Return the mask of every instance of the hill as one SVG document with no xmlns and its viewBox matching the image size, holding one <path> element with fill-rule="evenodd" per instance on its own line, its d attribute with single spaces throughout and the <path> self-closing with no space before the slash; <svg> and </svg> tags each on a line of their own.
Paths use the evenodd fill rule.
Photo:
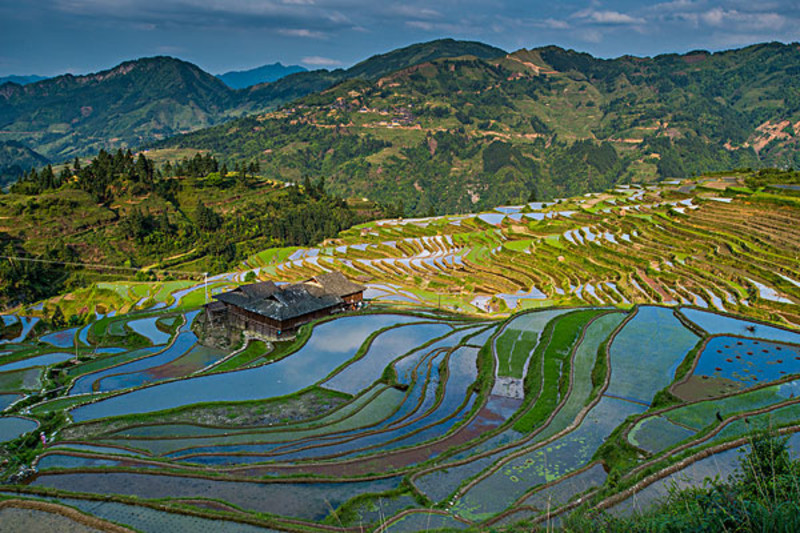
<svg viewBox="0 0 800 533">
<path fill-rule="evenodd" d="M 257 176 L 255 167 L 236 167 L 229 170 L 210 156 L 199 154 L 159 168 L 143 154 L 136 157 L 120 150 L 113 154 L 103 151 L 87 164 L 66 165 L 57 173 L 48 166 L 40 172 L 32 171 L 11 186 L 9 194 L 0 195 L 0 255 L 106 265 L 109 269 L 47 268 L 41 265 L 0 261 L 0 306 L 49 296 L 67 287 L 73 288 L 129 270 L 165 269 L 180 265 L 178 270 L 194 272 L 219 272 L 268 246 L 311 244 L 372 217 L 385 215 L 386 211 L 366 202 L 348 202 L 324 193 L 320 184 L 305 183 L 301 186 L 290 186 Z M 15 143 L 6 143 L 9 150 Z"/>
<path fill-rule="evenodd" d="M 48 164 L 49 160 L 20 143 L 13 141 L 0 141 L 0 188 L 16 180 L 32 168 L 36 168 Z"/>
<path fill-rule="evenodd" d="M 293 65 L 285 66 L 279 62 L 272 64 L 266 65 L 243 71 L 230 71 L 216 76 L 229 87 L 235 89 L 243 89 L 254 85 L 276 81 L 290 74 L 308 71 L 304 67 L 297 65 Z"/>
<path fill-rule="evenodd" d="M 623 187 L 553 203 L 506 206 L 471 215 L 376 220 L 353 227 L 312 246 L 262 249 L 226 273 L 189 279 L 131 279 L 125 274 L 3 314 L 0 324 L 1 372 L 7 425 L 0 447 L 0 474 L 13 492 L 0 521 L 12 524 L 7 507 L 37 505 L 38 512 L 75 508 L 123 527 L 186 531 L 298 530 L 539 531 L 558 521 L 565 531 L 797 531 L 800 434 L 800 271 L 797 260 L 800 214 L 797 191 L 775 186 L 796 183 L 800 172 L 764 171 L 710 176 L 645 187 Z M 223 303 L 201 308 L 215 296 L 256 280 L 267 282 L 257 290 L 304 314 L 303 301 L 272 292 L 270 282 L 302 281 L 336 270 L 365 286 L 366 307 L 267 336 L 252 323 L 263 320 L 258 303 L 232 320 Z M 122 155 L 111 158 L 133 169 L 112 188 L 120 192 L 144 184 L 148 165 Z M 257 206 L 229 221 L 246 233 L 273 214 Z M 319 184 L 277 190 L 279 203 L 321 195 Z M 215 163 L 204 155 L 181 164 L 188 173 Z M 33 197 L 22 213 L 46 214 L 45 199 Z M 639 516 L 666 495 L 669 507 Z M 203 200 L 213 201 L 219 190 L 203 189 Z M 674 482 L 694 490 L 671 495 Z M 94 170 L 118 164 L 99 157 Z M 268 204 L 274 191 L 251 196 Z M 280 214 L 286 230 L 297 218 Z M 61 188 L 49 201 L 69 198 Z M 191 216 L 207 225 L 214 216 Z"/>
<path fill-rule="evenodd" d="M 170 57 L 154 57 L 125 62 L 112 69 L 84 76 L 65 75 L 26 85 L 7 83 L 0 86 L 0 139 L 20 141 L 55 162 L 96 153 L 100 150 L 130 147 L 216 124 L 248 112 L 263 112 L 291 100 L 328 88 L 333 84 L 355 76 L 369 77 L 412 65 L 421 58 L 459 56 L 465 53 L 483 53 L 482 57 L 494 56 L 499 49 L 476 43 L 445 40 L 417 45 L 372 58 L 348 70 L 302 72 L 246 89 L 235 90 L 193 64 Z"/>
<path fill-rule="evenodd" d="M 428 61 L 444 58 L 471 56 L 484 59 L 491 59 L 507 54 L 503 50 L 486 44 L 470 41 L 459 41 L 451 39 L 441 39 L 423 43 L 419 43 L 385 53 L 373 56 L 347 69 L 338 69 L 330 71 L 324 69 L 294 74 L 270 84 L 264 84 L 251 87 L 244 98 L 243 108 L 250 112 L 256 112 L 264 107 L 264 102 L 269 102 L 272 107 L 276 107 L 307 95 L 320 92 L 338 83 L 355 79 L 374 81 L 399 69 L 406 68 Z"/>
<path fill-rule="evenodd" d="M 126 62 L 110 70 L 84 76 L 65 75 L 25 86 L 6 84 L 0 87 L 0 121 L 3 130 L 10 131 L 37 151 L 56 161 L 117 146 L 133 145 L 219 122 L 226 110 L 236 105 L 235 95 L 219 80 L 190 63 L 167 57 L 155 57 Z"/>
<path fill-rule="evenodd" d="M 19 76 L 21 75 L 10 75 L 6 76 L 0 77 L 0 85 L 9 82 L 21 85 L 25 85 L 31 83 L 33 83 L 47 79 L 47 77 L 35 75 Z"/>
<path fill-rule="evenodd" d="M 644 58 L 625 57 L 609 60 L 551 46 L 489 59 L 461 57 L 428 61 L 384 75 L 376 81 L 349 79 L 334 87 L 300 99 L 277 112 L 239 119 L 218 127 L 163 141 L 156 147 L 181 147 L 211 150 L 220 157 L 242 160 L 258 158 L 270 176 L 294 180 L 303 175 L 324 175 L 334 193 L 367 197 L 382 202 L 402 202 L 406 214 L 462 212 L 535 198 L 551 198 L 602 189 L 616 183 L 646 182 L 732 168 L 800 165 L 800 50 L 797 45 L 770 43 L 720 53 L 696 52 Z"/>
</svg>

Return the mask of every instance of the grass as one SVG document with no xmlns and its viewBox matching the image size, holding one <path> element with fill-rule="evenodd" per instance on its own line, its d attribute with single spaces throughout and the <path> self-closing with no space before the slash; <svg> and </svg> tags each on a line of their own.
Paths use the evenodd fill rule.
<svg viewBox="0 0 800 533">
<path fill-rule="evenodd" d="M 21 391 L 31 391 L 39 389 L 41 385 L 42 367 L 32 367 L 34 368 L 23 369 L 0 373 L 0 392 L 5 393 Z"/>
<path fill-rule="evenodd" d="M 709 480 L 702 486 L 682 489 L 672 488 L 667 498 L 645 511 L 625 516 L 592 513 L 584 506 L 561 521 L 564 532 L 596 531 L 610 533 L 664 531 L 723 531 L 738 532 L 761 531 L 787 532 L 800 530 L 800 486 L 797 481 L 800 476 L 800 461 L 791 459 L 786 443 L 786 438 L 768 433 L 755 433 L 748 436 L 749 450 L 742 449 L 737 468 L 728 479 Z"/>
<path fill-rule="evenodd" d="M 525 364 L 535 347 L 538 341 L 538 332 L 524 331 L 513 329 L 506 329 L 496 342 L 496 348 L 498 359 L 498 375 L 519 378 L 523 378 L 523 371 Z"/>
<path fill-rule="evenodd" d="M 63 397 L 41 403 L 33 407 L 30 411 L 35 415 L 41 415 L 46 413 L 67 411 L 73 407 L 82 403 L 98 399 L 109 396 L 114 393 L 99 393 L 89 395 L 73 396 Z"/>
<path fill-rule="evenodd" d="M 259 360 L 271 351 L 265 342 L 257 340 L 250 340 L 246 348 L 231 358 L 209 370 L 211 372 L 221 372 L 235 369 L 246 366 L 255 361 Z"/>
<path fill-rule="evenodd" d="M 541 388 L 541 393 L 533 405 L 514 425 L 514 429 L 523 433 L 527 433 L 542 424 L 554 411 L 559 401 L 564 400 L 569 387 L 570 365 L 569 357 L 575 344 L 586 326 L 593 318 L 604 312 L 599 310 L 584 310 L 568 313 L 557 318 L 547 326 L 552 327 L 546 347 L 541 355 L 543 362 L 543 384 Z M 526 376 L 526 399 L 528 396 L 528 380 Z M 529 372 L 537 361 L 534 356 Z M 545 339 L 546 332 L 541 337 Z"/>
</svg>

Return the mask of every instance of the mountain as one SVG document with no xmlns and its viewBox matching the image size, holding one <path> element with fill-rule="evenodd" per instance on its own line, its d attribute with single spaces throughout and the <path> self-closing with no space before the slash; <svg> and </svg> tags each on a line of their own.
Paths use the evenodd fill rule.
<svg viewBox="0 0 800 533">
<path fill-rule="evenodd" d="M 462 56 L 472 56 L 482 59 L 493 59 L 505 56 L 507 52 L 499 48 L 475 41 L 459 41 L 451 39 L 442 39 L 433 41 L 421 43 L 398 49 L 383 54 L 375 55 L 366 60 L 361 62 L 346 70 L 346 79 L 359 78 L 374 80 L 403 68 L 443 58 L 454 58 Z"/>
<path fill-rule="evenodd" d="M 371 79 L 400 67 L 407 67 L 424 58 L 461 56 L 468 53 L 482 57 L 493 57 L 504 52 L 498 49 L 478 43 L 443 40 L 416 45 L 371 58 L 348 70 L 299 72 L 270 83 L 263 83 L 246 89 L 236 90 L 230 88 L 221 80 L 190 63 L 170 57 L 157 57 L 128 61 L 110 70 L 83 76 L 64 75 L 23 86 L 15 83 L 0 84 L 0 139 L 20 141 L 55 162 L 95 153 L 100 150 L 130 147 L 216 124 L 249 112 L 263 112 L 300 97 L 329 88 L 334 84 L 355 76 Z"/>
<path fill-rule="evenodd" d="M 0 77 L 0 85 L 8 82 L 15 83 L 20 85 L 24 85 L 40 81 L 47 79 L 46 77 L 35 75 L 20 76 L 18 75 L 8 75 L 10 76 Z"/>
<path fill-rule="evenodd" d="M 0 87 L 0 127 L 51 159 L 62 160 L 108 148 L 134 146 L 143 142 L 214 124 L 236 103 L 235 95 L 220 80 L 189 63 L 169 57 L 155 57 L 126 62 L 110 70 L 83 76 L 66 75 L 27 85 L 7 84 Z"/>
<path fill-rule="evenodd" d="M 26 172 L 32 168 L 36 168 L 48 164 L 49 160 L 21 143 L 14 141 L 0 141 L 0 188 L 16 180 Z"/>
<path fill-rule="evenodd" d="M 609 60 L 552 46 L 486 59 L 475 57 L 449 57 L 418 63 L 375 78 L 345 80 L 331 88 L 300 99 L 281 111 L 234 120 L 222 126 L 163 141 L 153 147 L 204 149 L 229 160 L 257 161 L 269 177 L 290 180 L 323 175 L 331 191 L 401 206 L 408 215 L 463 212 L 538 198 L 554 198 L 607 188 L 617 183 L 644 182 L 741 167 L 800 166 L 800 45 L 767 43 L 718 53 L 700 51 L 643 58 L 627 56 Z"/>
<path fill-rule="evenodd" d="M 216 76 L 220 79 L 229 87 L 235 89 L 243 89 L 254 85 L 276 81 L 290 74 L 308 71 L 304 67 L 297 65 L 284 66 L 279 62 L 243 71 L 231 71 Z"/>
<path fill-rule="evenodd" d="M 259 85 L 249 88 L 243 108 L 249 112 L 257 112 L 267 101 L 273 107 L 287 103 L 304 96 L 324 90 L 337 83 L 356 78 L 370 81 L 374 81 L 399 69 L 406 68 L 425 62 L 443 58 L 452 58 L 464 56 L 472 56 L 483 59 L 492 59 L 506 55 L 506 51 L 495 47 L 474 41 L 459 41 L 451 39 L 441 39 L 428 42 L 415 44 L 371 57 L 347 69 L 338 69 L 331 71 L 324 69 L 293 74 L 273 83 Z"/>
</svg>

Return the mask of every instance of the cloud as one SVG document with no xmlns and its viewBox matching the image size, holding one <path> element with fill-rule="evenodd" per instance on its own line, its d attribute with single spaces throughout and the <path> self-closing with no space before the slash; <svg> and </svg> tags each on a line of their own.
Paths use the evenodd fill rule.
<svg viewBox="0 0 800 533">
<path fill-rule="evenodd" d="M 442 13 L 430 8 L 411 5 L 396 5 L 389 8 L 387 12 L 404 18 L 423 19 L 438 19 L 443 17 Z"/>
<path fill-rule="evenodd" d="M 430 22 L 415 20 L 410 21 L 406 21 L 406 26 L 413 28 L 420 29 L 426 31 L 431 31 L 435 29 L 435 25 Z"/>
<path fill-rule="evenodd" d="M 697 2 L 693 0 L 674 0 L 672 1 L 659 3 L 649 7 L 647 10 L 653 12 L 657 12 L 662 13 L 666 11 L 673 11 L 690 10 L 701 5 L 701 2 Z"/>
<path fill-rule="evenodd" d="M 56 10 L 87 22 L 94 21 L 99 24 L 115 24 L 119 21 L 128 21 L 140 24 L 155 24 L 162 28 L 194 30 L 227 28 L 269 30 L 275 31 L 282 30 L 289 31 L 284 35 L 320 38 L 321 33 L 345 29 L 353 25 L 349 18 L 337 9 L 317 5 L 315 0 L 50 0 Z M 293 28 L 309 31 L 307 35 L 303 35 Z"/>
<path fill-rule="evenodd" d="M 548 18 L 541 22 L 540 27 L 545 28 L 559 30 L 568 29 L 572 26 L 566 21 L 552 18 Z"/>
<path fill-rule="evenodd" d="M 607 10 L 597 10 L 590 8 L 576 12 L 572 16 L 573 18 L 588 21 L 597 24 L 617 25 L 636 24 L 641 24 L 645 23 L 645 19 L 637 17 L 633 17 L 629 15 L 615 11 Z"/>
<path fill-rule="evenodd" d="M 282 35 L 293 37 L 309 38 L 318 39 L 325 39 L 329 36 L 322 32 L 309 30 L 310 29 L 278 29 L 277 32 Z"/>
<path fill-rule="evenodd" d="M 739 30 L 764 30 L 768 29 L 779 30 L 786 24 L 787 20 L 785 16 L 772 12 L 750 12 L 744 13 L 737 10 L 727 10 L 717 7 L 700 14 L 699 17 L 701 21 L 710 26 L 721 27 L 728 25 L 732 25 Z"/>
<path fill-rule="evenodd" d="M 341 61 L 335 59 L 318 56 L 310 56 L 302 58 L 301 63 L 310 66 L 322 67 L 329 66 L 338 66 L 343 65 Z"/>
</svg>

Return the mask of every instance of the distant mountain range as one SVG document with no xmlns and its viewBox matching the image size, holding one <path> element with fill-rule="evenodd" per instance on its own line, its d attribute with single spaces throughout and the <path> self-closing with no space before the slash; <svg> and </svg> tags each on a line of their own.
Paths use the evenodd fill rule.
<svg viewBox="0 0 800 533">
<path fill-rule="evenodd" d="M 8 76 L 0 77 L 0 85 L 8 82 L 15 83 L 20 85 L 24 85 L 47 79 L 46 77 L 35 75 L 20 76 L 18 75 L 10 75 Z"/>
<path fill-rule="evenodd" d="M 768 43 L 717 53 L 701 51 L 644 58 L 603 59 L 553 46 L 510 53 L 481 43 L 438 39 L 377 55 L 347 69 L 305 71 L 243 89 L 230 89 L 221 80 L 184 61 L 162 56 L 127 62 L 107 71 L 85 76 L 61 76 L 23 86 L 9 82 L 0 87 L 0 140 L 14 140 L 53 162 L 116 147 L 185 148 L 209 150 L 228 163 L 259 161 L 263 172 L 277 179 L 301 180 L 306 176 L 324 176 L 331 191 L 399 205 L 409 214 L 468 211 L 504 203 L 572 195 L 633 181 L 647 181 L 739 167 L 800 166 L 800 45 Z"/>
<path fill-rule="evenodd" d="M 336 83 L 356 77 L 372 80 L 398 69 L 436 58 L 469 55 L 483 58 L 496 57 L 506 52 L 480 43 L 442 40 L 415 45 L 371 58 L 349 69 L 321 70 L 294 73 L 275 81 L 237 90 L 229 87 L 221 80 L 190 63 L 170 57 L 154 57 L 125 62 L 109 70 L 82 76 L 64 75 L 22 86 L 11 82 L 0 85 L 0 140 L 15 140 L 55 162 L 95 153 L 101 149 L 127 148 L 212 125 L 249 113 L 267 111 L 296 98 L 326 89 Z"/>
<path fill-rule="evenodd" d="M 157 143 L 154 147 L 207 149 L 228 160 L 259 161 L 263 171 L 278 179 L 298 180 L 305 176 L 325 176 L 329 189 L 345 196 L 363 196 L 385 203 L 401 204 L 407 214 L 462 212 L 536 199 L 563 197 L 608 188 L 618 183 L 643 182 L 741 167 L 800 166 L 800 46 L 769 43 L 714 54 L 702 51 L 645 58 L 627 57 L 607 60 L 553 46 L 519 51 L 490 58 L 450 57 L 426 61 L 369 80 L 354 79 L 297 100 L 283 111 L 236 119 L 228 123 Z"/>
<path fill-rule="evenodd" d="M 308 71 L 304 67 L 297 65 L 293 65 L 285 66 L 279 62 L 243 71 L 232 71 L 216 76 L 220 79 L 228 86 L 234 89 L 241 89 L 264 83 L 274 82 L 290 74 Z"/>
<path fill-rule="evenodd" d="M 49 160 L 18 142 L 14 141 L 0 141 L 0 188 L 17 179 L 25 172 L 32 168 L 37 168 L 48 164 Z"/>
</svg>

